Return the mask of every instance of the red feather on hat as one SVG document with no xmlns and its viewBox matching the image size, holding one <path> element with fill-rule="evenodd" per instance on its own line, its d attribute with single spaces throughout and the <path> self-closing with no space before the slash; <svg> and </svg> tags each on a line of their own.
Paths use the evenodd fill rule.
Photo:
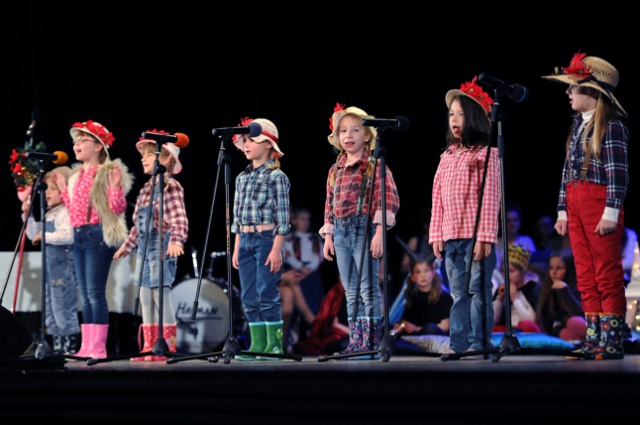
<svg viewBox="0 0 640 425">
<path fill-rule="evenodd" d="M 567 74 L 585 78 L 591 75 L 592 73 L 589 67 L 587 67 L 583 64 L 582 60 L 586 55 L 586 53 L 577 52 L 571 60 L 570 65 L 563 69 L 564 74 Z"/>
</svg>

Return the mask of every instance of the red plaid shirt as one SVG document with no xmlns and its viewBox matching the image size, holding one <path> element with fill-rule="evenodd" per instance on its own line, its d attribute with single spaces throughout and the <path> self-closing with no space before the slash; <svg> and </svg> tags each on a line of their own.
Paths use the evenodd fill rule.
<svg viewBox="0 0 640 425">
<path fill-rule="evenodd" d="M 172 178 L 166 178 L 163 197 L 164 204 L 163 217 L 165 231 L 170 231 L 169 243 L 183 247 L 187 239 L 188 229 L 188 220 L 184 200 L 184 192 L 183 188 L 179 182 Z M 124 244 L 126 252 L 132 252 L 137 247 L 138 231 L 136 225 L 139 207 L 149 204 L 151 196 L 151 179 L 149 179 L 142 188 L 139 193 L 133 213 L 133 224 L 128 237 Z M 159 208 L 158 210 L 159 196 L 154 195 L 154 211 L 153 228 L 158 231 Z M 155 187 L 157 190 L 158 184 L 156 180 Z"/>
<path fill-rule="evenodd" d="M 474 147 L 460 151 L 457 144 L 449 147 L 442 155 L 434 179 L 432 195 L 432 210 L 429 234 L 429 243 L 458 239 L 473 239 L 477 208 L 487 151 L 485 147 Z M 487 173 L 479 225 L 477 235 L 477 241 L 496 244 L 497 242 L 501 193 L 500 188 L 499 156 L 497 148 L 492 148 Z"/>
<path fill-rule="evenodd" d="M 369 201 L 365 197 L 363 192 L 371 190 L 367 187 L 364 177 L 369 163 L 369 157 L 365 151 L 360 159 L 351 165 L 346 165 L 347 155 L 343 156 L 338 162 L 331 167 L 326 187 L 326 198 L 324 214 L 325 225 L 321 233 L 333 233 L 333 217 L 341 218 L 368 213 Z M 399 208 L 399 198 L 395 182 L 389 168 L 385 166 L 386 177 L 385 182 L 386 208 L 386 222 L 388 229 L 396 223 L 395 216 Z M 371 215 L 374 223 L 382 223 L 381 209 L 382 205 L 380 181 L 380 160 L 376 167 L 376 173 Z M 331 175 L 335 175 L 334 183 L 331 184 Z"/>
</svg>

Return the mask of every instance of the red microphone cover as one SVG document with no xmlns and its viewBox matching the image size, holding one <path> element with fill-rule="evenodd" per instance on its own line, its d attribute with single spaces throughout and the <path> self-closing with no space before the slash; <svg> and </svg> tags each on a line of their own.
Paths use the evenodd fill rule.
<svg viewBox="0 0 640 425">
<path fill-rule="evenodd" d="M 183 148 L 187 146 L 189 143 L 189 138 L 186 134 L 182 133 L 175 133 L 174 135 L 178 138 L 174 144 L 174 145 L 179 148 Z"/>
<path fill-rule="evenodd" d="M 57 158 L 52 162 L 57 165 L 62 165 L 68 162 L 68 156 L 65 152 L 61 151 L 55 151 L 54 154 L 57 155 Z"/>
</svg>

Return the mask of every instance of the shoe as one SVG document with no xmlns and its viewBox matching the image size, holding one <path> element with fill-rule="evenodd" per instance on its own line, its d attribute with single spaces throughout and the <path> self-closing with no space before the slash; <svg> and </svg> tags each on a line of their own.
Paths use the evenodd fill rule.
<svg viewBox="0 0 640 425">
<path fill-rule="evenodd" d="M 484 359 L 484 354 L 477 354 L 475 355 L 464 355 L 460 358 L 462 359 L 469 360 L 480 360 Z M 471 349 L 467 349 L 465 352 L 465 353 L 475 352 L 476 350 Z"/>
</svg>

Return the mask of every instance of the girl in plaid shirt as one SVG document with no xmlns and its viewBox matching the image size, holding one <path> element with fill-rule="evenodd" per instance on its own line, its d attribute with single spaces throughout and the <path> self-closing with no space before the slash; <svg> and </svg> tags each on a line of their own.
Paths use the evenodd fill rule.
<svg viewBox="0 0 640 425">
<path fill-rule="evenodd" d="M 560 235 L 569 234 L 577 273 L 577 283 L 587 323 L 586 340 L 582 348 L 585 359 L 622 359 L 624 355 L 622 342 L 626 311 L 624 272 L 622 264 L 622 243 L 624 232 L 624 212 L 623 203 L 626 196 L 629 179 L 627 154 L 629 137 L 629 130 L 626 122 L 627 114 L 612 93 L 620 80 L 616 69 L 605 60 L 578 52 L 572 59 L 569 66 L 557 73 L 543 78 L 570 85 L 566 91 L 575 114 L 572 127 L 567 140 L 566 159 L 563 168 L 555 228 Z"/>
<path fill-rule="evenodd" d="M 184 191 L 182 185 L 172 177 L 181 171 L 182 167 L 179 157 L 180 148 L 171 143 L 164 143 L 157 161 L 166 169 L 165 174 L 157 175 L 154 182 L 150 178 L 139 192 L 133 214 L 134 226 L 131 227 L 128 238 L 116 252 L 113 258 L 123 258 L 133 251 L 137 251 L 137 257 L 135 274 L 136 284 L 141 286 L 140 293 L 142 317 L 141 331 L 144 342 L 141 352 L 151 352 L 157 339 L 162 336 L 166 341 L 169 352 L 177 352 L 177 328 L 174 309 L 171 302 L 170 289 L 175 279 L 177 267 L 177 257 L 184 254 L 184 246 L 188 232 L 188 221 L 184 201 Z M 157 148 L 155 140 L 141 138 L 136 146 L 141 155 L 142 164 L 145 174 L 153 176 Z M 163 236 L 163 253 L 158 252 L 159 232 L 159 215 L 160 189 L 159 180 L 164 177 L 163 208 L 163 228 L 166 229 Z M 159 261 L 164 253 L 163 276 L 162 311 L 159 311 L 160 302 Z M 166 361 L 166 356 L 146 355 L 131 358 L 131 361 Z M 150 207 L 152 183 L 154 184 L 153 207 Z M 159 331 L 159 314 L 162 314 L 162 335 Z M 149 233 L 147 237 L 147 220 L 151 220 L 149 227 Z M 142 279 L 138 280 L 142 267 Z M 161 130 L 160 134 L 169 134 Z"/>
<path fill-rule="evenodd" d="M 488 116 L 493 100 L 477 85 L 475 76 L 472 81 L 462 84 L 460 89 L 448 91 L 445 98 L 449 113 L 449 130 L 447 138 L 447 147 L 440 160 L 433 183 L 431 220 L 429 228 L 429 241 L 438 259 L 442 261 L 444 251 L 446 255 L 445 263 L 453 300 L 450 318 L 450 349 L 444 353 L 461 353 L 467 351 L 487 350 L 492 348 L 491 340 L 494 317 L 492 302 L 492 275 L 496 262 L 495 245 L 497 241 L 500 200 L 499 160 L 497 148 L 492 148 L 487 156 L 490 142 L 491 124 Z M 486 161 L 489 160 L 484 186 L 479 225 L 477 230 L 475 246 L 471 246 L 474 236 L 475 224 Z M 473 261 L 468 289 L 466 283 L 467 263 Z"/>
<path fill-rule="evenodd" d="M 328 137 L 329 141 L 339 152 L 336 162 L 329 171 L 326 188 L 326 197 L 323 227 L 319 230 L 325 241 L 323 248 L 324 258 L 331 261 L 336 257 L 341 279 L 345 289 L 349 319 L 350 341 L 342 355 L 361 351 L 378 350 L 382 332 L 382 310 L 380 290 L 378 283 L 379 260 L 383 254 L 383 242 L 382 213 L 380 168 L 376 166 L 376 175 L 372 176 L 375 158 L 369 155 L 375 148 L 377 133 L 375 128 L 362 125 L 362 118 L 374 118 L 361 109 L 352 106 L 344 109 L 343 105 L 337 104 L 330 122 L 331 133 Z M 395 218 L 399 208 L 399 197 L 392 173 L 387 166 L 385 183 L 387 228 L 391 228 L 396 222 Z M 365 256 L 365 262 L 361 261 L 364 244 L 370 255 Z M 368 211 L 370 195 L 372 196 L 371 211 Z M 370 239 L 364 240 L 365 232 Z M 354 306 L 359 314 L 354 315 Z"/>
</svg>

